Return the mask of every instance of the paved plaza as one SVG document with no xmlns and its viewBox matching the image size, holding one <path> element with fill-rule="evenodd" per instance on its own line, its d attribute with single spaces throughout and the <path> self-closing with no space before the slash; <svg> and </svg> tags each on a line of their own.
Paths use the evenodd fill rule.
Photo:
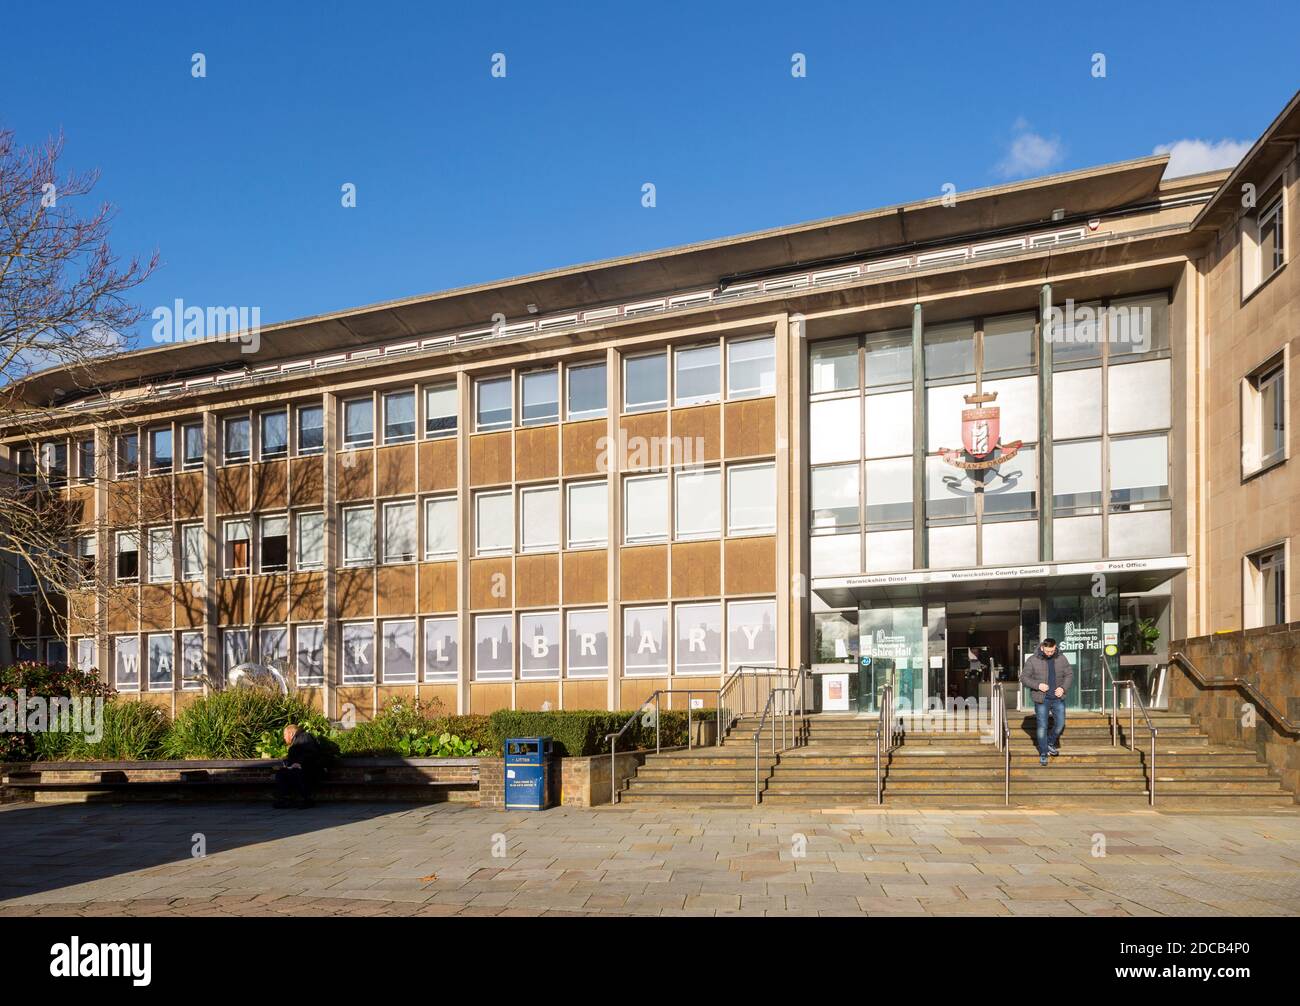
<svg viewBox="0 0 1300 1006">
<path fill-rule="evenodd" d="M 1248 816 L 1140 811 L 848 810 L 561 808 L 542 813 L 506 813 L 448 804 L 415 807 L 334 804 L 283 813 L 255 804 L 16 805 L 0 807 L 0 915 L 219 915 L 603 915 L 1049 915 L 1140 916 L 1300 915 L 1300 814 L 1289 810 Z"/>
</svg>

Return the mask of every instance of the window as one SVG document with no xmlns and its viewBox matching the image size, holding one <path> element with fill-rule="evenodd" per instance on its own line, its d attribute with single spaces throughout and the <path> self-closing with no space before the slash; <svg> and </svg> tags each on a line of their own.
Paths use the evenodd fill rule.
<svg viewBox="0 0 1300 1006">
<path fill-rule="evenodd" d="M 374 439 L 373 398 L 367 397 L 343 402 L 344 434 L 344 446 L 349 449 L 372 446 Z"/>
<path fill-rule="evenodd" d="M 626 358 L 624 362 L 624 411 L 630 413 L 656 410 L 665 408 L 667 404 L 667 384 L 666 353 L 661 353 Z"/>
<path fill-rule="evenodd" d="M 566 368 L 568 399 L 567 404 L 567 416 L 568 420 L 589 419 L 605 416 L 607 409 L 606 365 L 603 362 Z"/>
<path fill-rule="evenodd" d="M 140 538 L 138 532 L 130 531 L 116 533 L 116 578 L 118 582 L 135 582 L 139 575 L 139 544 Z"/>
<path fill-rule="evenodd" d="M 198 524 L 183 525 L 181 529 L 182 543 L 182 580 L 192 581 L 203 579 L 206 537 L 203 526 Z"/>
<path fill-rule="evenodd" d="M 924 334 L 924 363 L 926 380 L 931 380 L 968 375 L 975 373 L 974 352 L 974 329 L 971 321 L 925 327 Z"/>
<path fill-rule="evenodd" d="M 416 624 L 414 620 L 384 621 L 381 629 L 382 645 L 382 662 L 381 669 L 382 681 L 386 683 L 414 683 L 417 679 L 417 659 Z"/>
<path fill-rule="evenodd" d="M 560 672 L 560 617 L 558 612 L 527 612 L 519 615 L 520 631 L 520 679 L 539 678 L 557 678 Z"/>
<path fill-rule="evenodd" d="M 858 396 L 812 402 L 809 407 L 809 460 L 811 464 L 856 460 L 862 456 L 861 420 L 862 399 Z"/>
<path fill-rule="evenodd" d="M 1101 443 L 1098 439 L 1059 443 L 1053 444 L 1053 512 L 1058 516 L 1100 512 L 1102 497 Z"/>
<path fill-rule="evenodd" d="M 1283 265 L 1284 258 L 1283 213 L 1283 200 L 1281 194 L 1260 212 L 1258 228 L 1259 234 L 1260 268 L 1261 277 L 1266 278 Z"/>
<path fill-rule="evenodd" d="M 119 478 L 124 476 L 135 475 L 138 470 L 138 435 L 133 433 L 119 435 L 116 439 L 116 474 Z"/>
<path fill-rule="evenodd" d="M 424 503 L 425 513 L 425 532 L 424 555 L 426 560 L 450 558 L 457 556 L 458 547 L 457 502 L 455 497 L 427 498 Z"/>
<path fill-rule="evenodd" d="M 375 556 L 375 513 L 372 506 L 344 508 L 343 513 L 344 565 L 350 566 L 365 565 L 373 565 Z"/>
<path fill-rule="evenodd" d="M 88 637 L 84 637 L 75 640 L 77 669 L 86 672 L 95 670 L 97 662 L 95 639 Z"/>
<path fill-rule="evenodd" d="M 727 394 L 729 399 L 736 399 L 772 395 L 775 391 L 775 342 L 773 337 L 746 340 L 732 340 L 727 343 Z"/>
<path fill-rule="evenodd" d="M 608 674 L 609 664 L 608 615 L 605 609 L 575 610 L 567 612 L 567 628 L 566 675 L 571 678 L 605 678 Z"/>
<path fill-rule="evenodd" d="M 170 634 L 150 634 L 147 638 L 149 667 L 148 668 L 148 687 L 154 689 L 170 687 L 173 683 L 174 641 Z"/>
<path fill-rule="evenodd" d="M 49 639 L 46 643 L 46 663 L 52 666 L 67 667 L 67 645 L 63 640 Z"/>
<path fill-rule="evenodd" d="M 97 537 L 93 534 L 79 536 L 76 540 L 76 556 L 83 581 L 88 582 L 94 581 L 96 573 Z"/>
<path fill-rule="evenodd" d="M 68 473 L 67 458 L 67 444 L 63 441 L 46 442 L 41 445 L 42 465 L 43 472 L 47 480 L 54 486 L 60 486 L 65 485 Z"/>
<path fill-rule="evenodd" d="M 224 552 L 224 574 L 227 576 L 250 572 L 250 520 L 226 520 L 223 530 Z"/>
<path fill-rule="evenodd" d="M 1248 217 L 1242 221 L 1242 293 L 1243 299 L 1281 268 L 1285 261 L 1284 220 L 1284 208 L 1283 191 L 1274 186 L 1260 201 L 1262 208 L 1253 218 Z"/>
<path fill-rule="evenodd" d="M 320 512 L 298 512 L 296 516 L 296 545 L 295 568 L 299 570 L 312 570 L 322 568 L 324 563 L 324 514 Z"/>
<path fill-rule="evenodd" d="M 558 372 L 555 368 L 546 370 L 524 373 L 521 377 L 522 425 L 526 426 L 543 424 L 557 421 L 559 412 Z"/>
<path fill-rule="evenodd" d="M 913 489 L 912 485 L 913 459 L 909 457 L 865 462 L 865 516 L 867 529 L 882 529 L 908 527 L 912 524 Z"/>
<path fill-rule="evenodd" d="M 183 467 L 187 469 L 201 467 L 204 461 L 204 428 L 202 424 L 187 424 L 182 427 L 183 455 Z"/>
<path fill-rule="evenodd" d="M 481 431 L 507 429 L 512 426 L 511 378 L 507 377 L 475 381 L 476 415 L 476 430 Z"/>
<path fill-rule="evenodd" d="M 173 580 L 173 536 L 171 527 L 157 527 L 148 529 L 147 534 L 149 573 L 149 582 L 163 582 Z"/>
<path fill-rule="evenodd" d="M 221 643 L 223 666 L 224 672 L 228 682 L 230 673 L 236 668 L 251 661 L 249 629 L 222 629 L 221 634 Z"/>
<path fill-rule="evenodd" d="M 674 350 L 674 404 L 678 406 L 714 401 L 720 399 L 721 375 L 721 353 L 718 344 Z"/>
<path fill-rule="evenodd" d="M 678 604 L 675 609 L 676 629 L 675 672 L 682 674 L 717 674 L 721 673 L 723 634 L 721 603 L 714 602 L 706 604 Z"/>
<path fill-rule="evenodd" d="M 775 532 L 776 516 L 776 497 L 775 468 L 773 462 L 755 465 L 733 466 L 728 469 L 728 535 L 769 534 Z"/>
<path fill-rule="evenodd" d="M 521 552 L 552 551 L 559 547 L 559 491 L 557 487 L 550 486 L 520 490 L 521 527 Z"/>
<path fill-rule="evenodd" d="M 260 414 L 260 434 L 261 438 L 260 453 L 261 458 L 272 458 L 285 456 L 288 452 L 288 411 L 281 410 Z"/>
<path fill-rule="evenodd" d="M 115 685 L 118 689 L 129 690 L 137 690 L 140 684 L 139 671 L 139 638 L 135 636 L 119 636 L 114 638 Z"/>
<path fill-rule="evenodd" d="M 729 602 L 727 606 L 728 638 L 728 671 L 740 666 L 774 666 L 776 653 L 776 615 L 775 602 L 770 600 Z"/>
<path fill-rule="evenodd" d="M 347 684 L 371 683 L 375 680 L 374 663 L 374 626 L 370 623 L 359 623 L 342 625 L 342 683 Z"/>
<path fill-rule="evenodd" d="M 896 330 L 876 335 L 868 336 L 865 345 L 865 383 L 867 388 L 880 388 L 912 383 L 912 336 L 910 330 Z"/>
<path fill-rule="evenodd" d="M 1144 509 L 1143 504 L 1168 499 L 1168 437 L 1164 433 L 1159 435 L 1112 439 L 1110 443 L 1110 502 L 1112 512 Z"/>
<path fill-rule="evenodd" d="M 1245 621 L 1248 627 L 1254 627 L 1285 624 L 1287 620 L 1286 605 L 1286 579 L 1285 546 L 1277 546 L 1248 556 L 1247 586 L 1248 594 L 1253 592 L 1253 606 L 1248 595 Z"/>
<path fill-rule="evenodd" d="M 224 462 L 229 463 L 247 461 L 250 457 L 250 419 L 245 416 L 229 418 L 224 421 Z"/>
<path fill-rule="evenodd" d="M 261 517 L 260 528 L 260 572 L 280 572 L 288 569 L 288 517 L 283 515 Z"/>
<path fill-rule="evenodd" d="M 77 475 L 80 482 L 88 483 L 94 480 L 95 476 L 96 454 L 94 439 L 87 439 L 77 442 Z"/>
<path fill-rule="evenodd" d="M 676 476 L 676 496 L 675 535 L 678 540 L 717 537 L 721 534 L 721 473 L 716 469 L 696 471 L 677 471 Z"/>
<path fill-rule="evenodd" d="M 1033 368 L 1036 362 L 1036 315 L 1031 313 L 1005 316 L 986 319 L 984 323 L 983 342 L 983 371 Z"/>
<path fill-rule="evenodd" d="M 416 504 L 411 500 L 397 503 L 385 503 L 383 507 L 384 527 L 383 555 L 385 563 L 401 563 L 415 561 L 417 553 L 417 541 Z"/>
<path fill-rule="evenodd" d="M 36 457 L 33 449 L 18 449 L 16 453 L 18 473 L 26 478 L 23 480 L 30 484 L 34 481 L 37 470 Z"/>
<path fill-rule="evenodd" d="M 457 430 L 458 403 L 457 398 L 457 389 L 454 383 L 425 388 L 425 437 L 432 438 L 454 436 Z"/>
<path fill-rule="evenodd" d="M 294 664 L 297 686 L 319 686 L 324 684 L 324 628 L 316 623 L 295 626 L 295 651 Z"/>
<path fill-rule="evenodd" d="M 859 523 L 859 467 L 856 463 L 815 469 L 811 471 L 810 487 L 811 505 L 811 523 L 813 528 L 846 528 L 857 527 Z"/>
<path fill-rule="evenodd" d="M 202 687 L 205 676 L 205 663 L 203 633 L 195 631 L 181 633 L 181 684 L 183 689 L 194 689 Z"/>
<path fill-rule="evenodd" d="M 263 626 L 258 629 L 257 637 L 258 647 L 258 662 L 264 666 L 272 668 L 284 674 L 289 670 L 289 648 L 288 629 L 283 626 Z"/>
<path fill-rule="evenodd" d="M 1112 360 L 1127 354 L 1136 355 L 1169 348 L 1168 316 L 1169 306 L 1167 294 L 1158 294 L 1113 301 L 1105 309 L 1105 327 L 1109 353 Z"/>
<path fill-rule="evenodd" d="M 35 591 L 37 585 L 34 571 L 27 557 L 23 555 L 16 555 L 17 572 L 16 587 L 19 593 L 30 593 Z"/>
<path fill-rule="evenodd" d="M 668 535 L 668 481 L 666 475 L 627 477 L 624 482 L 624 544 L 636 544 L 666 540 Z"/>
<path fill-rule="evenodd" d="M 1242 381 L 1242 459 L 1243 475 L 1250 475 L 1284 459 L 1286 455 L 1286 393 L 1284 362 L 1275 360 Z"/>
<path fill-rule="evenodd" d="M 810 394 L 816 394 L 857 389 L 859 384 L 858 344 L 856 339 L 817 343 L 809 348 Z"/>
<path fill-rule="evenodd" d="M 390 392 L 383 396 L 384 418 L 385 427 L 384 444 L 406 443 L 414 440 L 416 427 L 415 404 L 415 396 L 413 391 Z"/>
<path fill-rule="evenodd" d="M 607 544 L 608 530 L 608 516 L 607 483 L 603 480 L 598 482 L 576 483 L 567 485 L 567 548 L 603 547 Z"/>
<path fill-rule="evenodd" d="M 629 607 L 624 610 L 624 674 L 629 677 L 666 674 L 668 669 L 668 612 L 665 606 Z"/>
<path fill-rule="evenodd" d="M 474 660 L 474 679 L 479 680 L 494 680 L 509 679 L 513 677 L 512 658 L 513 654 L 512 631 L 512 615 L 481 615 L 474 618 L 475 647 Z"/>
<path fill-rule="evenodd" d="M 475 550 L 477 555 L 498 555 L 512 553 L 514 545 L 514 519 L 511 492 L 479 493 L 475 495 Z"/>
<path fill-rule="evenodd" d="M 458 676 L 459 659 L 458 648 L 458 620 L 454 618 L 425 618 L 424 623 L 424 678 L 425 682 L 456 680 Z"/>
<path fill-rule="evenodd" d="M 297 433 L 297 453 L 305 456 L 323 451 L 324 436 L 323 421 L 323 406 L 319 405 L 300 406 L 296 411 Z"/>
</svg>

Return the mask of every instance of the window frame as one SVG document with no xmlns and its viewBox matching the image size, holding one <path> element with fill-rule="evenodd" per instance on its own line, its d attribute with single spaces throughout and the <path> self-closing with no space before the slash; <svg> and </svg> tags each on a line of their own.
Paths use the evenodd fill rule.
<svg viewBox="0 0 1300 1006">
<path fill-rule="evenodd" d="M 418 419 L 418 400 L 415 387 L 389 390 L 381 394 L 381 404 L 383 423 L 383 441 L 384 446 L 416 442 L 419 424 Z M 405 396 L 410 398 L 411 417 L 409 434 L 399 433 L 389 435 L 392 424 L 390 418 L 390 401 Z"/>
<path fill-rule="evenodd" d="M 420 548 L 424 561 L 438 561 L 456 558 L 459 554 L 459 530 L 458 497 L 454 494 L 443 494 L 423 497 L 420 516 L 421 524 L 420 530 L 421 534 Z M 451 522 L 453 545 L 450 550 L 434 551 L 430 549 L 429 518 L 431 511 L 450 504 L 452 515 Z"/>
<path fill-rule="evenodd" d="M 139 530 L 123 530 L 115 532 L 114 541 L 114 583 L 133 584 L 140 582 L 140 559 L 141 537 Z M 122 555 L 134 553 L 135 557 L 135 573 L 122 575 Z M 134 540 L 135 547 L 124 551 L 121 546 L 123 539 Z"/>
<path fill-rule="evenodd" d="M 180 426 L 181 434 L 181 471 L 199 469 L 203 467 L 206 455 L 205 434 L 204 423 L 185 423 Z M 192 458 L 189 454 L 190 431 L 198 430 L 199 450 L 198 457 Z"/>
<path fill-rule="evenodd" d="M 474 379 L 472 397 L 474 428 L 475 433 L 503 431 L 514 428 L 514 389 L 513 374 L 508 374 Z M 507 388 L 508 415 L 505 419 L 488 422 L 482 422 L 482 392 L 486 386 L 504 384 Z"/>
<path fill-rule="evenodd" d="M 377 554 L 376 539 L 378 530 L 374 503 L 361 505 L 341 506 L 340 511 L 339 533 L 341 541 L 340 557 L 342 566 L 363 568 L 376 565 Z M 349 539 L 349 515 L 369 513 L 370 529 L 368 543 L 363 543 L 368 549 L 368 554 L 350 555 L 352 544 Z"/>
<path fill-rule="evenodd" d="M 774 335 L 769 334 L 752 337 L 742 337 L 727 339 L 724 344 L 724 358 L 723 363 L 726 401 L 735 401 L 769 397 L 776 394 L 777 366 L 776 341 Z M 737 389 L 732 384 L 732 351 L 734 346 L 762 343 L 766 342 L 771 348 L 770 357 L 764 357 L 771 360 L 772 391 L 764 391 L 760 385 L 757 389 Z"/>
<path fill-rule="evenodd" d="M 672 378 L 671 398 L 673 407 L 678 408 L 719 403 L 723 398 L 725 360 L 721 343 L 714 341 L 673 347 L 671 372 Z M 716 391 L 686 396 L 680 395 L 681 371 L 679 361 L 685 356 L 696 354 L 706 354 L 711 352 L 715 355 L 715 362 L 711 365 L 717 370 L 717 386 Z"/>
<path fill-rule="evenodd" d="M 628 546 L 647 544 L 663 544 L 670 540 L 673 528 L 673 511 L 672 490 L 669 480 L 669 474 L 665 472 L 630 475 L 624 475 L 622 489 L 622 523 L 623 527 L 622 544 Z M 631 537 L 630 532 L 628 510 L 630 497 L 629 486 L 635 483 L 648 483 L 655 481 L 662 482 L 664 486 L 664 493 L 667 504 L 663 511 L 663 519 L 662 532 L 651 536 L 643 536 Z"/>
<path fill-rule="evenodd" d="M 259 460 L 277 460 L 289 456 L 291 431 L 289 426 L 290 420 L 288 407 L 258 412 Z M 266 428 L 267 420 L 277 416 L 283 417 L 284 425 L 284 436 L 282 449 L 268 451 L 267 447 Z"/>
<path fill-rule="evenodd" d="M 340 428 L 342 435 L 342 450 L 353 450 L 366 449 L 375 446 L 375 417 L 374 398 L 373 394 L 342 399 L 339 403 L 341 421 Z M 363 404 L 369 409 L 369 432 L 352 440 L 352 435 L 348 431 L 347 421 L 350 408 L 361 406 Z"/>
<path fill-rule="evenodd" d="M 161 583 L 172 582 L 175 577 L 175 556 L 174 552 L 175 536 L 171 525 L 148 526 L 144 531 L 144 537 L 147 543 L 147 583 Z M 165 533 L 167 567 L 165 575 L 155 576 L 155 540 Z"/>
<path fill-rule="evenodd" d="M 564 368 L 564 413 L 566 421 L 580 421 L 604 418 L 608 415 L 608 373 L 607 360 L 601 360 L 582 363 L 566 364 Z M 572 375 L 576 371 L 597 370 L 601 371 L 602 406 L 597 409 L 573 409 Z"/>
<path fill-rule="evenodd" d="M 556 424 L 560 421 L 563 404 L 563 379 L 558 365 L 520 371 L 518 382 L 518 410 L 520 427 L 533 427 Z M 529 419 L 526 414 L 528 407 L 527 394 L 530 383 L 548 376 L 553 378 L 555 391 L 553 415 Z"/>
<path fill-rule="evenodd" d="M 294 454 L 299 457 L 316 455 L 324 453 L 324 404 L 301 404 L 294 407 Z M 303 447 L 303 434 L 305 429 L 320 429 L 320 446 Z M 303 415 L 313 412 L 320 416 L 320 426 L 304 427 L 303 420 Z"/>
<path fill-rule="evenodd" d="M 421 387 L 422 394 L 424 439 L 444 439 L 457 436 L 459 428 L 459 400 L 458 387 L 455 381 L 425 385 Z M 447 419 L 448 415 L 444 413 L 434 416 L 429 407 L 431 394 L 446 392 L 450 391 L 453 408 L 450 414 L 451 426 L 434 429 L 429 428 L 433 419 Z"/>
<path fill-rule="evenodd" d="M 251 517 L 234 517 L 223 519 L 221 528 L 222 542 L 222 577 L 228 577 L 247 575 L 252 573 L 253 530 Z M 245 547 L 245 561 L 243 566 L 236 565 L 235 558 L 237 551 L 235 547 L 242 541 Z M 241 524 L 245 526 L 245 536 L 241 538 L 232 538 L 229 530 Z"/>
<path fill-rule="evenodd" d="M 604 548 L 608 547 L 609 536 L 608 519 L 609 495 L 609 483 L 607 478 L 597 480 L 582 480 L 565 483 L 564 490 L 564 547 L 569 550 Z M 577 510 L 573 503 L 574 490 L 594 489 L 600 487 L 604 505 L 604 523 L 603 532 L 599 538 L 578 538 L 574 536 L 573 518 Z"/>
<path fill-rule="evenodd" d="M 314 571 L 323 570 L 325 566 L 325 540 L 326 532 L 325 515 L 324 510 L 305 509 L 294 511 L 292 526 L 293 538 L 292 551 L 295 571 Z M 302 527 L 303 519 L 312 517 L 319 518 L 319 560 L 314 562 L 304 560 Z"/>
<path fill-rule="evenodd" d="M 559 485 L 554 483 L 537 485 L 519 488 L 518 516 L 519 554 L 534 554 L 556 552 L 560 550 L 563 535 L 562 522 L 562 497 Z M 528 505 L 526 500 L 544 495 L 553 495 L 555 515 L 554 527 L 547 532 L 551 539 L 530 545 L 528 535 L 530 529 L 526 519 Z"/>
<path fill-rule="evenodd" d="M 669 385 L 669 353 L 665 348 L 649 352 L 624 355 L 621 360 L 622 380 L 622 414 L 627 415 L 666 410 L 671 396 Z M 657 358 L 661 361 L 663 384 L 663 399 L 634 404 L 629 400 L 630 382 L 628 378 L 629 366 L 637 362 Z"/>
<path fill-rule="evenodd" d="M 281 573 L 288 572 L 290 565 L 290 522 L 288 513 L 272 513 L 258 516 L 257 531 L 258 573 Z M 284 559 L 282 563 L 267 565 L 266 544 L 268 538 L 284 537 Z M 284 530 L 282 535 L 266 535 L 266 526 L 269 521 L 284 521 Z"/>
<path fill-rule="evenodd" d="M 251 461 L 252 453 L 252 432 L 251 415 L 247 414 L 222 416 L 222 440 L 221 444 L 223 465 L 245 464 Z M 242 422 L 247 428 L 247 446 L 243 453 L 231 453 L 230 448 L 230 430 L 232 426 Z"/>
<path fill-rule="evenodd" d="M 206 565 L 206 551 L 207 537 L 203 524 L 193 522 L 180 525 L 181 558 L 180 567 L 181 582 L 195 582 L 203 579 Z M 198 569 L 193 571 L 188 564 L 190 556 L 190 551 L 187 546 L 187 540 L 194 529 L 198 531 Z"/>
<path fill-rule="evenodd" d="M 676 469 L 673 474 L 672 493 L 670 503 L 672 510 L 672 533 L 674 541 L 687 541 L 710 540 L 722 537 L 725 518 L 723 495 L 724 491 L 721 466 L 711 465 L 706 467 Z M 710 478 L 714 480 L 714 502 L 717 519 L 713 526 L 704 530 L 684 531 L 682 527 L 682 513 L 681 508 L 683 496 L 681 485 L 683 480 L 706 480 Z"/>
<path fill-rule="evenodd" d="M 727 537 L 767 536 L 775 534 L 778 520 L 777 480 L 775 461 L 759 461 L 727 465 L 724 490 L 726 495 L 725 518 L 725 532 Z M 733 523 L 733 501 L 735 497 L 732 487 L 732 477 L 735 472 L 753 471 L 759 469 L 766 469 L 771 471 L 772 493 L 771 503 L 772 517 L 770 524 L 752 525 L 741 525 Z M 860 495 L 862 491 L 860 475 L 859 488 Z"/>
<path fill-rule="evenodd" d="M 407 564 L 419 561 L 420 552 L 419 539 L 419 512 L 416 500 L 412 499 L 382 501 L 382 548 L 380 564 L 385 565 Z M 389 550 L 389 512 L 403 510 L 409 513 L 411 551 L 392 556 Z"/>
<path fill-rule="evenodd" d="M 513 554 L 515 545 L 514 529 L 516 516 L 513 512 L 514 508 L 514 492 L 510 489 L 477 491 L 472 495 L 474 556 L 504 556 Z M 509 541 L 507 545 L 500 547 L 484 548 L 482 541 L 482 533 L 483 523 L 481 505 L 485 499 L 505 499 L 511 509 Z"/>
<path fill-rule="evenodd" d="M 168 474 L 172 472 L 175 465 L 175 448 L 173 430 L 172 425 L 150 427 L 146 432 L 146 436 L 148 451 L 148 474 Z M 168 442 L 169 455 L 165 463 L 160 463 L 157 457 L 156 444 L 156 437 L 166 434 Z"/>
<path fill-rule="evenodd" d="M 139 475 L 140 471 L 139 442 L 139 433 L 135 432 L 118 433 L 114 435 L 114 474 L 117 479 L 131 478 Z M 127 464 L 123 447 L 127 443 L 133 444 L 134 459 Z"/>
</svg>

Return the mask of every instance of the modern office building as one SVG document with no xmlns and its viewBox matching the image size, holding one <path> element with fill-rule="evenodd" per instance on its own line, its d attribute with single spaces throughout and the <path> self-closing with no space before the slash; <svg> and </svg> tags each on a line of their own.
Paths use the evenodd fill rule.
<svg viewBox="0 0 1300 1006">
<path fill-rule="evenodd" d="M 20 477 L 47 481 L 81 507 L 83 530 L 72 544 L 89 578 L 63 633 L 36 600 L 29 574 L 10 563 L 5 592 L 16 618 L 0 644 L 9 654 L 98 666 L 120 689 L 174 705 L 241 661 L 279 662 L 335 716 L 349 704 L 366 715 L 392 695 L 437 696 L 448 709 L 633 708 L 655 688 L 712 690 L 737 665 L 812 666 L 822 709 L 869 709 L 887 679 L 904 707 L 981 694 L 992 674 L 1011 673 L 1044 634 L 1054 635 L 1077 668 L 1070 704 L 1093 709 L 1102 701 L 1101 654 L 1135 674 L 1160 661 L 1171 639 L 1287 621 L 1300 605 L 1290 552 L 1300 529 L 1300 472 L 1289 458 L 1300 411 L 1288 386 L 1300 336 L 1300 275 L 1290 263 L 1300 195 L 1298 95 L 1233 171 L 1167 178 L 1163 155 L 269 326 L 252 336 L 216 338 L 201 311 L 191 337 L 128 354 L 85 376 L 47 370 L 21 386 L 26 401 L 67 418 L 63 435 L 33 443 L 11 415 L 0 442 Z"/>
</svg>

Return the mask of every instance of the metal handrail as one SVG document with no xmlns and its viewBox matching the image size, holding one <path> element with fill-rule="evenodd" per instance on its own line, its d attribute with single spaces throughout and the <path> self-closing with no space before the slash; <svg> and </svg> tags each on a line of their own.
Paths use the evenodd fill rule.
<svg viewBox="0 0 1300 1006">
<path fill-rule="evenodd" d="M 1114 674 L 1110 672 L 1109 663 L 1104 651 L 1101 655 L 1102 678 L 1101 691 L 1102 712 L 1105 713 L 1105 699 L 1107 678 L 1109 677 L 1111 685 L 1112 699 L 1110 715 L 1110 721 L 1112 740 L 1112 746 L 1118 746 L 1118 690 Z"/>
<path fill-rule="evenodd" d="M 1259 689 L 1254 683 L 1237 676 L 1208 678 L 1196 666 L 1182 651 L 1174 651 L 1169 654 L 1169 663 L 1178 662 L 1202 688 L 1219 688 L 1234 687 L 1240 689 L 1253 701 L 1267 712 L 1277 728 L 1282 732 L 1294 736 L 1300 735 L 1300 725 L 1292 721 L 1275 706 Z"/>
<path fill-rule="evenodd" d="M 1004 805 L 1009 805 L 1010 775 L 1011 756 L 1009 723 L 1006 714 L 1005 683 L 1000 681 L 994 684 L 994 728 L 996 732 L 996 740 L 1003 753 L 1004 763 Z"/>
<path fill-rule="evenodd" d="M 717 704 L 719 711 L 719 730 L 717 745 L 722 747 L 727 730 L 746 713 L 743 709 L 734 713 L 726 700 L 727 695 L 738 686 L 740 690 L 741 705 L 746 707 L 744 688 L 746 679 L 752 681 L 754 689 L 753 714 L 758 715 L 759 679 L 774 679 L 783 680 L 785 689 L 793 692 L 797 683 L 799 692 L 798 707 L 800 716 L 804 711 L 804 679 L 807 672 L 806 664 L 797 668 L 777 667 L 766 665 L 739 665 L 726 676 L 717 690 Z"/>
<path fill-rule="evenodd" d="M 891 754 L 895 746 L 895 739 L 892 684 L 887 683 L 882 686 L 877 730 L 876 763 L 877 806 L 883 803 L 883 781 L 882 770 L 883 756 Z M 887 746 L 884 739 L 887 729 L 889 740 Z"/>
<path fill-rule="evenodd" d="M 769 712 L 773 712 L 773 704 L 778 694 L 791 693 L 790 707 L 793 706 L 793 688 L 781 687 L 771 689 L 753 736 L 754 750 L 754 800 L 756 807 L 760 802 L 759 773 L 760 744 L 762 731 Z M 771 736 L 771 743 L 773 758 L 776 754 L 776 720 L 781 714 L 775 711 Z M 789 720 L 791 714 L 788 710 L 782 722 L 782 751 L 786 746 L 786 732 L 785 725 Z"/>
<path fill-rule="evenodd" d="M 611 767 L 611 803 L 617 803 L 617 776 L 616 767 L 617 741 L 637 719 L 647 707 L 653 703 L 655 710 L 656 755 L 661 752 L 660 707 L 660 695 L 685 694 L 687 697 L 687 750 L 692 750 L 690 696 L 702 694 L 715 694 L 717 690 L 711 689 L 657 689 L 633 712 L 618 731 L 606 735 L 605 739 L 610 745 Z M 720 709 L 717 714 L 720 719 Z"/>
<path fill-rule="evenodd" d="M 1149 804 L 1153 807 L 1155 802 L 1157 730 L 1149 715 L 1134 681 L 1126 680 L 1119 683 L 1128 689 L 1130 704 L 1130 741 L 1129 746 L 1131 750 L 1136 750 L 1135 716 L 1134 709 L 1139 709 L 1146 721 L 1150 734 L 1151 754 L 1149 766 Z"/>
</svg>

